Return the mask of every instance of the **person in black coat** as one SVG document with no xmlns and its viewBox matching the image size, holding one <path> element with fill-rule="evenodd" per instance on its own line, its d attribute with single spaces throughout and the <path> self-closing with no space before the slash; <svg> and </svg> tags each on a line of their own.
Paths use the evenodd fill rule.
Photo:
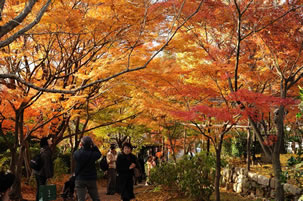
<svg viewBox="0 0 303 201">
<path fill-rule="evenodd" d="M 121 195 L 121 199 L 124 201 L 128 201 L 134 198 L 135 198 L 135 196 L 133 190 L 133 179 L 134 173 L 133 169 L 135 168 L 137 163 L 137 159 L 136 156 L 131 153 L 132 149 L 132 145 L 129 143 L 124 143 L 122 147 L 122 153 L 119 154 L 116 163 L 117 171 L 119 178 L 118 186 L 119 190 L 119 192 Z"/>
<path fill-rule="evenodd" d="M 52 138 L 48 137 L 42 137 L 40 141 L 40 152 L 43 166 L 42 167 L 39 171 L 34 170 L 34 175 L 35 173 L 37 187 L 36 198 L 37 201 L 39 200 L 39 189 L 40 185 L 46 185 L 47 181 L 47 179 L 52 178 L 54 174 L 54 168 L 52 156 L 52 152 L 50 148 L 50 147 L 52 144 Z"/>
<path fill-rule="evenodd" d="M 11 190 L 11 188 L 13 184 L 15 179 L 15 175 L 11 173 L 4 173 L 2 170 L 0 173 L 0 201 L 9 201 L 9 194 Z"/>
<path fill-rule="evenodd" d="M 74 153 L 74 157 L 76 164 L 75 174 L 76 176 L 75 187 L 77 191 L 77 193 L 78 201 L 85 201 L 86 193 L 87 191 L 93 201 L 98 201 L 100 200 L 98 191 L 97 186 L 97 173 L 95 163 L 101 156 L 101 152 L 99 150 L 97 146 L 95 146 L 92 140 L 89 136 L 86 136 L 81 139 L 81 143 L 80 144 L 81 148 Z"/>
</svg>

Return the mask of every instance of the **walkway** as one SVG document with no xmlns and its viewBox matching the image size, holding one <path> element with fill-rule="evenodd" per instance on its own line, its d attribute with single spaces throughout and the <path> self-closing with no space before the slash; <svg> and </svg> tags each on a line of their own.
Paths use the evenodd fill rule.
<svg viewBox="0 0 303 201">
<path fill-rule="evenodd" d="M 98 187 L 99 191 L 100 199 L 102 201 L 121 201 L 120 196 L 120 195 L 116 193 L 117 194 L 111 195 L 106 195 L 106 187 L 104 183 L 98 184 L 99 188 Z M 146 188 L 146 186 L 144 186 L 144 182 L 140 184 L 134 186 L 134 189 L 135 195 L 139 193 L 145 192 L 144 191 Z"/>
</svg>

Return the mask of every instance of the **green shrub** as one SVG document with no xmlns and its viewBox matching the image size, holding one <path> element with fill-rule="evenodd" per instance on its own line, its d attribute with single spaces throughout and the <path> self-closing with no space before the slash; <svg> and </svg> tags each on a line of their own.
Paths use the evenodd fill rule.
<svg viewBox="0 0 303 201">
<path fill-rule="evenodd" d="M 68 168 L 62 159 L 62 158 L 59 157 L 55 159 L 54 164 L 55 176 L 60 176 L 64 174 L 67 174 L 68 172 Z"/>
<path fill-rule="evenodd" d="M 70 173 L 71 171 L 71 162 L 72 154 L 69 152 L 63 154 L 61 153 L 60 153 L 56 156 L 59 158 L 60 158 L 67 168 L 67 172 Z"/>
<path fill-rule="evenodd" d="M 150 177 L 150 182 L 155 184 L 167 186 L 176 186 L 178 177 L 177 176 L 178 173 L 177 172 L 176 165 L 172 163 L 164 163 L 160 166 L 158 166 L 152 169 L 151 168 Z"/>
<path fill-rule="evenodd" d="M 4 154 L 0 154 L 0 168 L 1 166 L 0 170 L 5 171 L 9 169 L 10 163 L 11 158 L 9 150 L 5 153 Z"/>
<path fill-rule="evenodd" d="M 210 155 L 207 156 L 206 153 L 201 153 L 193 158 L 185 157 L 181 160 L 177 162 L 178 182 L 178 186 L 181 191 L 191 198 L 195 200 L 210 200 L 210 196 L 211 196 L 214 190 L 214 185 L 213 185 L 215 169 L 214 170 L 215 164 L 215 159 Z"/>
<path fill-rule="evenodd" d="M 179 160 L 178 160 L 176 164 L 170 163 L 166 163 L 161 166 L 153 168 L 151 171 L 150 180 L 153 183 L 157 185 L 161 185 L 169 187 L 177 187 L 178 190 L 191 198 L 195 200 L 209 200 L 211 195 L 214 191 L 214 187 L 213 183 L 214 181 L 215 165 L 215 161 L 214 157 L 210 155 L 208 157 L 205 152 L 191 158 L 187 156 Z"/>
<path fill-rule="evenodd" d="M 222 146 L 223 144 L 223 148 L 222 151 L 223 155 L 231 156 L 232 154 L 232 139 L 230 138 L 225 140 L 224 139 Z"/>
</svg>

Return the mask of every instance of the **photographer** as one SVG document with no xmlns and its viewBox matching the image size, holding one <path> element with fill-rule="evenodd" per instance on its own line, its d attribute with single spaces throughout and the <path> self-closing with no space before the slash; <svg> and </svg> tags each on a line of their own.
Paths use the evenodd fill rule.
<svg viewBox="0 0 303 201">
<path fill-rule="evenodd" d="M 9 199 L 9 194 L 11 190 L 11 188 L 13 184 L 15 179 L 15 175 L 11 173 L 4 173 L 2 170 L 0 173 L 0 201 L 8 201 Z"/>
<path fill-rule="evenodd" d="M 95 163 L 101 156 L 101 154 L 98 148 L 94 144 L 92 140 L 89 136 L 86 136 L 81 139 L 80 146 L 81 148 L 74 153 L 74 158 L 76 163 L 76 167 L 75 172 L 77 176 L 76 175 L 75 188 L 77 189 L 77 193 L 78 201 L 85 201 L 86 191 L 88 192 L 90 196 L 93 201 L 100 201 L 98 193 L 97 185 L 96 180 L 97 182 L 97 173 L 95 165 Z"/>
</svg>

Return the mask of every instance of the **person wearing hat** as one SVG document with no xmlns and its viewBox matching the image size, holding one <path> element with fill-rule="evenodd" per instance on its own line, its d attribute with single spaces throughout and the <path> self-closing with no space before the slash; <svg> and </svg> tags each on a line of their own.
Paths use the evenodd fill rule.
<svg viewBox="0 0 303 201">
<path fill-rule="evenodd" d="M 0 201 L 9 201 L 9 194 L 11 190 L 11 188 L 13 184 L 15 179 L 15 175 L 11 173 L 4 173 L 2 170 L 0 173 Z"/>
<path fill-rule="evenodd" d="M 108 151 L 106 159 L 109 167 L 108 172 L 107 190 L 107 195 L 112 195 L 116 193 L 116 175 L 117 177 L 116 167 L 117 153 L 115 149 L 116 149 L 116 145 L 115 144 L 111 144 L 110 146 L 110 150 Z"/>
<path fill-rule="evenodd" d="M 77 193 L 78 201 L 85 201 L 86 193 L 87 191 L 93 201 L 100 201 L 100 200 L 97 187 L 97 173 L 95 165 L 95 162 L 101 157 L 101 153 L 98 148 L 98 147 L 94 145 L 93 141 L 90 136 L 85 136 L 81 139 L 80 144 L 80 149 L 76 151 L 75 152 L 73 158 L 74 156 L 76 166 L 75 171 L 76 178 L 75 183 L 75 187 L 77 191 Z"/>
<path fill-rule="evenodd" d="M 39 199 L 39 189 L 40 185 L 46 185 L 47 181 L 47 179 L 52 178 L 54 174 L 54 166 L 52 156 L 52 152 L 50 148 L 50 147 L 52 144 L 52 138 L 48 137 L 42 137 L 40 141 L 40 151 L 42 162 L 42 166 L 40 170 L 33 170 L 35 175 L 37 187 L 36 196 L 36 200 L 38 201 Z"/>
</svg>

